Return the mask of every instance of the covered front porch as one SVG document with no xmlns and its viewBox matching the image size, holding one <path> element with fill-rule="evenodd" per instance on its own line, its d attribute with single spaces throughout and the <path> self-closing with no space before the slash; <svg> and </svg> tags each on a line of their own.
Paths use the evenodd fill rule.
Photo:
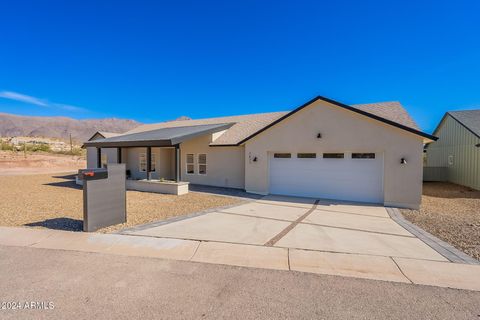
<svg viewBox="0 0 480 320">
<path fill-rule="evenodd" d="M 84 144 L 87 149 L 87 155 L 90 161 L 89 167 L 101 168 L 109 163 L 126 163 L 127 189 L 149 192 L 176 194 L 183 194 L 188 193 L 188 182 L 181 181 L 181 155 L 180 150 L 182 142 L 195 137 L 223 130 L 232 124 L 215 125 L 204 125 L 185 127 L 159 129 L 146 132 L 135 133 L 108 138 L 89 141 Z"/>
</svg>

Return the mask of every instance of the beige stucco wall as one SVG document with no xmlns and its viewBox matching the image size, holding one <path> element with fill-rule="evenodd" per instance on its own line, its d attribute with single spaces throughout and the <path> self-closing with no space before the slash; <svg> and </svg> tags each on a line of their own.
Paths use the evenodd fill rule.
<svg viewBox="0 0 480 320">
<path fill-rule="evenodd" d="M 347 152 L 375 152 L 384 154 L 384 204 L 401 207 L 418 208 L 421 201 L 422 183 L 422 161 L 423 139 L 416 135 L 322 101 L 318 101 L 314 103 L 258 135 L 245 143 L 245 191 L 263 194 L 269 194 L 269 152 Z M 408 160 L 406 165 L 400 165 L 401 158 Z M 322 139 L 317 139 L 317 133 L 322 133 Z M 250 161 L 256 156 L 257 162 Z"/>
<path fill-rule="evenodd" d="M 97 148 L 93 147 L 87 147 L 87 168 L 91 169 L 93 168 L 97 168 Z M 107 157 L 107 163 L 117 163 L 117 149 L 115 148 L 102 148 L 102 155 L 106 155 Z"/>
<path fill-rule="evenodd" d="M 156 171 L 151 173 L 151 179 L 158 179 L 162 178 L 167 179 L 174 179 L 174 148 L 160 148 L 152 147 L 152 154 L 155 154 Z M 127 170 L 130 170 L 131 178 L 136 179 L 146 179 L 147 177 L 146 172 L 141 172 L 139 166 L 140 153 L 146 153 L 146 148 L 122 148 L 126 153 L 126 157 L 122 153 L 122 157 L 126 162 L 126 166 Z"/>
<path fill-rule="evenodd" d="M 213 137 L 209 134 L 181 143 L 180 147 L 181 159 L 181 180 L 190 182 L 196 184 L 225 187 L 238 188 L 244 189 L 244 154 L 244 147 L 209 147 Z M 198 156 L 201 152 L 207 154 L 207 175 L 198 175 Z M 193 153 L 195 156 L 195 175 L 186 174 L 186 154 Z"/>
</svg>

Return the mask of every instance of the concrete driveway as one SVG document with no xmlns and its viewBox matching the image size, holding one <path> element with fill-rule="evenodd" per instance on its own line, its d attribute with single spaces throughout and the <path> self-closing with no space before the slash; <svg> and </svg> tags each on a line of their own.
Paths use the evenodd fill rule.
<svg viewBox="0 0 480 320">
<path fill-rule="evenodd" d="M 381 206 L 342 202 L 332 202 L 312 199 L 275 196 L 268 196 L 254 202 L 207 213 L 177 221 L 144 226 L 130 231 L 129 234 L 158 237 L 220 242 L 226 243 L 308 250 L 339 253 L 368 255 L 373 256 L 407 258 L 441 261 L 448 260 L 391 219 L 385 208 Z"/>
<path fill-rule="evenodd" d="M 198 262 L 336 275 L 379 280 L 439 286 L 480 291 L 480 277 L 471 277 L 480 274 L 480 266 L 463 258 L 464 254 L 437 239 L 428 239 L 428 234 L 405 224 L 393 213 L 391 217 L 384 206 L 276 196 L 268 196 L 258 200 L 236 206 L 177 219 L 137 227 L 122 232 L 143 242 L 149 238 L 161 242 L 161 246 L 168 251 L 167 256 L 175 252 L 183 252 L 183 259 Z M 137 251 L 116 248 L 124 253 Z M 182 247 L 182 249 L 169 250 L 170 246 Z"/>
</svg>

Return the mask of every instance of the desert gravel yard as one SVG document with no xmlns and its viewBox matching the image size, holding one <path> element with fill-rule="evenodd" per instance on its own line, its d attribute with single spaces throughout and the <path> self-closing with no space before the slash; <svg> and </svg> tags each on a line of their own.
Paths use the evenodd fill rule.
<svg viewBox="0 0 480 320">
<path fill-rule="evenodd" d="M 408 220 L 441 239 L 448 242 L 476 259 L 480 260 L 480 191 L 473 190 L 469 188 L 450 183 L 436 182 L 429 182 L 423 184 L 423 189 L 422 204 L 420 210 L 411 210 L 401 209 L 402 213 Z"/>
<path fill-rule="evenodd" d="M 82 230 L 83 209 L 82 204 L 82 189 L 75 184 L 73 174 L 45 174 L 44 175 L 0 176 L 0 226 L 23 226 L 78 231 Z M 197 193 L 192 192 L 186 195 L 180 196 L 127 191 L 127 223 L 103 229 L 99 232 L 110 232 L 124 228 L 217 207 L 232 205 L 243 201 L 235 198 Z"/>
</svg>

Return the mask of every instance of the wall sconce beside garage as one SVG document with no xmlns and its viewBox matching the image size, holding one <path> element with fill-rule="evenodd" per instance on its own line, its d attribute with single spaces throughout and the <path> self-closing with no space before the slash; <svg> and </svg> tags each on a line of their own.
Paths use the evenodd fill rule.
<svg viewBox="0 0 480 320">
<path fill-rule="evenodd" d="M 400 164 L 404 165 L 407 164 L 407 160 L 405 158 L 401 158 L 400 163 Z"/>
<path fill-rule="evenodd" d="M 322 134 L 321 133 L 317 133 L 317 139 L 321 139 L 322 138 Z"/>
<path fill-rule="evenodd" d="M 250 152 L 249 155 L 249 161 L 250 163 L 254 162 L 258 162 L 258 158 L 257 156 L 253 156 Z"/>
</svg>

